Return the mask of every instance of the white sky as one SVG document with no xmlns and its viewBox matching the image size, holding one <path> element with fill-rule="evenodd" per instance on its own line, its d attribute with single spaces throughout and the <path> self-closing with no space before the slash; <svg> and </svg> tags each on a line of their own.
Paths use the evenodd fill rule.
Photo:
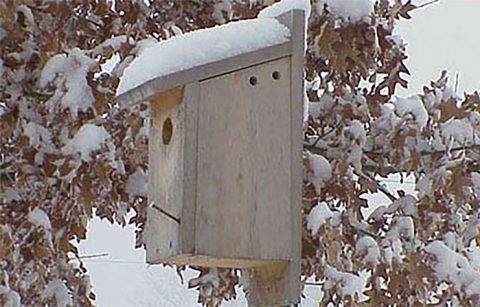
<svg viewBox="0 0 480 307">
<path fill-rule="evenodd" d="M 399 33 L 408 44 L 408 53 L 410 57 L 406 63 L 411 72 L 409 93 L 419 93 L 424 85 L 428 85 L 430 80 L 436 80 L 440 75 L 441 70 L 445 69 L 449 70 L 450 80 L 453 86 L 455 79 L 455 73 L 459 74 L 459 95 L 464 91 L 471 92 L 480 88 L 480 0 L 441 0 L 440 2 L 428 6 L 412 13 L 412 21 L 401 22 L 397 28 Z M 417 0 L 413 3 L 422 3 Z"/>
<path fill-rule="evenodd" d="M 435 4 L 414 12 L 412 21 L 404 21 L 397 27 L 398 32 L 408 44 L 409 59 L 407 65 L 412 73 L 409 91 L 402 91 L 402 95 L 414 94 L 421 91 L 422 86 L 437 78 L 442 69 L 447 69 L 451 76 L 450 81 L 454 84 L 456 72 L 460 75 L 459 94 L 465 91 L 469 92 L 480 88 L 480 0 L 443 0 Z M 182 284 L 173 269 L 156 266 L 147 267 L 144 261 L 144 250 L 134 250 L 134 235 L 132 227 L 121 229 L 95 219 L 89 223 L 88 239 L 80 245 L 80 253 L 84 255 L 103 253 L 109 253 L 108 257 L 86 261 L 97 298 L 97 306 L 106 307 L 154 306 L 196 306 L 196 291 L 190 291 Z M 320 295 L 316 287 L 309 287 L 306 292 L 307 297 L 303 301 L 302 306 L 316 306 L 315 299 Z M 242 298 L 224 306 L 246 306 L 246 300 Z M 387 201 L 379 195 L 371 199 L 377 204 Z M 386 182 L 390 189 L 395 190 L 401 185 L 394 183 Z M 407 182 L 403 188 L 410 193 L 412 185 Z M 414 1 L 414 3 L 422 3 L 426 1 Z"/>
</svg>

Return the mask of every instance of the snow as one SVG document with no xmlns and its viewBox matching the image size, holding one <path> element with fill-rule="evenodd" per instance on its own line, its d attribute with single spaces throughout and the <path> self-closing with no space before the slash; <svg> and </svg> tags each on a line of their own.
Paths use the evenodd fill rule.
<svg viewBox="0 0 480 307">
<path fill-rule="evenodd" d="M 310 15 L 311 9 L 310 0 L 283 0 L 273 4 L 263 9 L 258 15 L 259 18 L 274 18 L 293 10 L 303 10 L 305 13 L 305 18 L 307 22 Z"/>
<path fill-rule="evenodd" d="M 328 11 L 332 14 L 341 18 L 347 22 L 356 23 L 364 20 L 373 13 L 374 0 L 317 0 L 317 10 L 319 14 L 323 13 L 325 6 Z"/>
<path fill-rule="evenodd" d="M 352 298 L 358 295 L 358 297 L 362 297 L 362 293 L 365 287 L 365 280 L 358 276 L 354 274 L 346 272 L 341 272 L 327 264 L 325 271 L 325 280 L 323 288 L 326 290 L 329 290 L 338 287 L 338 292 L 344 297 L 350 296 Z"/>
<path fill-rule="evenodd" d="M 4 307 L 18 307 L 22 306 L 21 301 L 20 294 L 19 296 L 18 292 L 12 290 L 5 286 L 1 285 L 0 286 L 0 297 L 1 297 L 6 300 L 3 302 L 5 303 Z"/>
<path fill-rule="evenodd" d="M 8 33 L 5 29 L 1 28 L 0 29 L 0 41 L 4 39 L 8 34 Z"/>
<path fill-rule="evenodd" d="M 311 170 L 308 175 L 308 180 L 313 184 L 315 188 L 317 193 L 320 194 L 321 189 L 326 182 L 331 178 L 332 174 L 332 169 L 330 164 L 326 158 L 320 155 L 308 153 L 307 154 Z"/>
<path fill-rule="evenodd" d="M 31 211 L 28 215 L 28 221 L 38 227 L 42 227 L 47 230 L 51 229 L 51 223 L 49 218 L 46 212 L 38 207 L 35 208 L 35 209 Z"/>
<path fill-rule="evenodd" d="M 366 136 L 366 132 L 363 125 L 360 121 L 356 120 L 355 120 L 349 125 L 348 130 L 349 134 L 353 139 L 357 141 L 358 145 L 362 147 L 365 145 L 367 137 Z"/>
<path fill-rule="evenodd" d="M 94 98 L 92 92 L 92 90 L 87 81 L 87 73 L 97 66 L 96 61 L 87 56 L 84 51 L 74 47 L 68 54 L 58 54 L 51 58 L 45 65 L 41 73 L 39 85 L 44 88 L 51 83 L 55 84 L 56 91 L 54 95 L 51 99 L 54 102 L 59 101 L 64 109 L 69 109 L 72 113 L 73 117 L 77 117 L 78 111 L 85 111 L 93 105 Z"/>
<path fill-rule="evenodd" d="M 323 202 L 321 202 L 312 209 L 307 217 L 307 229 L 311 230 L 313 235 L 317 234 L 317 233 L 321 226 L 322 226 L 326 223 L 328 219 L 332 218 L 334 215 L 327 204 Z"/>
<path fill-rule="evenodd" d="M 409 194 L 396 200 L 390 205 L 388 209 L 388 213 L 391 213 L 400 212 L 404 215 L 415 217 L 416 217 L 418 213 L 417 206 L 417 198 L 414 196 Z"/>
<path fill-rule="evenodd" d="M 130 175 L 127 181 L 126 188 L 126 192 L 132 195 L 142 196 L 146 197 L 147 195 L 147 182 L 148 180 L 146 172 L 141 168 L 139 167 L 138 166 L 134 173 Z"/>
<path fill-rule="evenodd" d="M 127 42 L 127 36 L 125 35 L 120 35 L 118 36 L 114 36 L 106 40 L 102 43 L 95 47 L 92 52 L 95 55 L 101 54 L 105 49 L 118 50 L 121 46 L 121 45 Z M 134 40 L 131 36 L 129 39 L 129 44 L 133 45 L 135 42 Z"/>
<path fill-rule="evenodd" d="M 289 30 L 275 19 L 263 18 L 228 23 L 223 25 L 179 35 L 167 40 L 156 43 L 142 50 L 139 55 L 125 70 L 117 91 L 118 96 L 150 80 L 205 64 L 211 63 L 263 48 L 287 42 L 290 36 Z"/>
<path fill-rule="evenodd" d="M 475 187 L 475 188 L 480 189 L 480 173 L 476 172 L 472 172 L 471 175 L 472 181 Z"/>
<path fill-rule="evenodd" d="M 50 130 L 40 125 L 33 122 L 30 122 L 24 126 L 24 130 L 25 134 L 29 139 L 29 145 L 37 149 L 41 148 L 48 149 L 53 151 L 54 146 L 51 140 L 51 135 Z"/>
<path fill-rule="evenodd" d="M 452 119 L 441 125 L 441 130 L 443 138 L 447 141 L 452 141 L 458 146 L 473 144 L 475 137 L 474 129 L 468 119 Z"/>
<path fill-rule="evenodd" d="M 220 2 L 218 2 L 214 4 L 214 11 L 212 15 L 216 22 L 220 24 L 222 24 L 226 22 L 225 17 L 224 19 L 224 15 L 225 13 L 228 18 L 228 19 L 232 19 L 233 15 L 233 9 L 231 1 L 227 0 L 223 0 Z"/>
<path fill-rule="evenodd" d="M 469 249 L 467 252 L 467 257 L 469 260 L 469 261 L 473 268 L 480 272 L 480 248 L 478 247 L 474 247 L 476 248 Z"/>
<path fill-rule="evenodd" d="M 365 146 L 366 142 L 366 132 L 363 124 L 359 120 L 355 120 L 350 123 L 350 125 L 345 128 L 344 133 L 346 139 L 350 140 L 350 144 L 345 144 L 348 149 L 348 155 L 347 162 L 350 163 L 358 170 L 362 168 L 362 160 L 363 150 Z"/>
<path fill-rule="evenodd" d="M 1 58 L 0 61 L 0 77 L 3 77 L 3 75 L 5 72 L 4 62 Z M 0 39 L 1 41 L 1 37 L 0 35 Z M 1 82 L 5 82 L 4 81 L 0 81 Z M 1 117 L 1 113 L 0 115 Z M 3 83 L 0 83 L 1 84 Z"/>
<path fill-rule="evenodd" d="M 26 5 L 20 5 L 17 10 L 17 12 L 22 12 L 28 22 L 29 25 L 33 25 L 35 24 L 35 20 L 32 12 L 30 8 Z"/>
<path fill-rule="evenodd" d="M 411 96 L 407 98 L 402 98 L 398 97 L 394 103 L 396 110 L 397 114 L 402 117 L 408 114 L 412 114 L 417 122 L 419 129 L 423 129 L 426 125 L 428 120 L 428 114 L 426 109 L 421 99 L 417 96 Z"/>
<path fill-rule="evenodd" d="M 438 278 L 451 283 L 457 291 L 464 290 L 467 296 L 480 295 L 480 273 L 473 268 L 467 258 L 451 249 L 447 245 L 441 241 L 436 240 L 429 244 L 425 249 L 426 252 L 435 255 L 437 263 L 434 266 L 434 271 Z"/>
<path fill-rule="evenodd" d="M 66 154 L 70 154 L 81 153 L 81 159 L 85 161 L 90 161 L 91 159 L 90 154 L 92 151 L 100 149 L 102 145 L 110 136 L 106 130 L 102 127 L 91 124 L 84 124 L 78 131 L 73 138 L 69 140 L 63 150 Z"/>
<path fill-rule="evenodd" d="M 388 233 L 387 237 L 392 240 L 392 242 L 400 237 L 410 240 L 413 240 L 415 232 L 414 231 L 414 224 L 413 219 L 409 216 L 399 216 L 394 219 L 394 224 Z"/>
<path fill-rule="evenodd" d="M 365 252 L 365 256 L 362 261 L 372 264 L 374 266 L 378 265 L 380 263 L 381 257 L 380 251 L 379 247 L 377 243 L 372 237 L 368 236 L 364 236 L 357 241 L 356 246 L 356 253 L 360 253 Z"/>
<path fill-rule="evenodd" d="M 48 284 L 42 295 L 43 298 L 50 298 L 54 297 L 56 302 L 56 306 L 60 307 L 64 307 L 71 306 L 72 302 L 72 301 L 68 293 L 68 290 L 66 286 L 62 280 L 58 279 L 54 279 Z"/>
</svg>

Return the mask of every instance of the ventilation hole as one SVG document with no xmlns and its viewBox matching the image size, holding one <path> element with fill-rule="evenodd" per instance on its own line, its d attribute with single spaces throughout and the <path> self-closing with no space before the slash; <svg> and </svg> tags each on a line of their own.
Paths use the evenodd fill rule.
<svg viewBox="0 0 480 307">
<path fill-rule="evenodd" d="M 251 78 L 250 76 L 249 83 L 253 86 L 254 86 L 258 84 L 258 80 L 257 77 L 253 76 Z"/>
<path fill-rule="evenodd" d="M 272 78 L 275 80 L 279 80 L 280 78 L 280 72 L 278 71 L 274 71 L 272 74 Z"/>
<path fill-rule="evenodd" d="M 171 119 L 169 118 L 167 118 L 164 123 L 163 126 L 162 133 L 162 137 L 164 145 L 168 145 L 171 141 L 173 132 L 173 124 Z"/>
</svg>

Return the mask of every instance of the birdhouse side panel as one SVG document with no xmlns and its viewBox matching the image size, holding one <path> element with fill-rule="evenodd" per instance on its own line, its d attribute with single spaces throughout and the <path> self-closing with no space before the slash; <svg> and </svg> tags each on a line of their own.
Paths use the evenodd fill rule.
<svg viewBox="0 0 480 307">
<path fill-rule="evenodd" d="M 180 224 L 183 204 L 184 186 L 184 156 L 185 134 L 185 105 L 183 101 L 183 88 L 178 88 L 159 94 L 153 98 L 151 104 L 151 123 L 149 143 L 149 180 L 148 187 L 149 206 L 147 214 L 146 235 L 147 261 L 155 261 L 178 254 L 181 247 Z"/>
<path fill-rule="evenodd" d="M 291 119 L 290 58 L 286 57 L 278 60 L 258 65 L 229 74 L 217 77 L 200 83 L 200 97 L 198 131 L 198 168 L 196 230 L 195 243 L 198 254 L 220 257 L 284 260 L 290 259 L 292 242 L 291 211 Z"/>
</svg>

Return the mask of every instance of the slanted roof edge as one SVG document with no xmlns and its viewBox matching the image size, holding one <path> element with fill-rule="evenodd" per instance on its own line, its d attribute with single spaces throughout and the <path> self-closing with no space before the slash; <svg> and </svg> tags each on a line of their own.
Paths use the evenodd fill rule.
<svg viewBox="0 0 480 307">
<path fill-rule="evenodd" d="M 263 48 L 220 60 L 215 62 L 204 64 L 153 79 L 146 82 L 116 97 L 123 108 L 145 100 L 154 95 L 176 87 L 197 81 L 200 81 L 256 65 L 278 59 L 283 57 L 292 56 L 294 52 L 294 47 L 291 42 L 295 41 L 292 36 L 288 42 Z M 281 15 L 275 18 L 282 24 L 291 30 L 293 27 L 293 17 L 296 10 L 292 10 Z"/>
<path fill-rule="evenodd" d="M 172 74 L 155 78 L 140 85 L 116 97 L 121 105 L 125 107 L 145 100 L 154 95 L 179 86 L 197 81 L 201 81 L 218 76 L 256 65 L 292 55 L 292 45 L 290 40 L 289 42 L 260 49 L 228 58 L 215 62 L 201 65 L 185 70 L 176 72 Z"/>
</svg>

